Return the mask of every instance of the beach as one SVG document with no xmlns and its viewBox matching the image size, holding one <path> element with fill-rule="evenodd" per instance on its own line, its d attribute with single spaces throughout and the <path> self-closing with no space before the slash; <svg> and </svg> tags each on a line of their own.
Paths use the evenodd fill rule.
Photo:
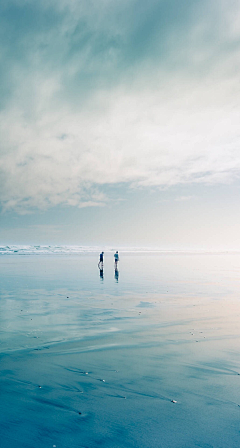
<svg viewBox="0 0 240 448">
<path fill-rule="evenodd" d="M 105 448 L 168 448 L 191 447 L 214 448 L 239 447 L 240 385 L 240 253 L 197 253 L 121 252 L 117 274 L 114 268 L 113 252 L 105 253 L 103 275 L 98 270 L 98 252 L 85 253 L 17 254 L 0 255 L 1 296 L 0 301 L 1 402 L 0 424 L 2 448 L 38 448 L 42 447 Z"/>
</svg>

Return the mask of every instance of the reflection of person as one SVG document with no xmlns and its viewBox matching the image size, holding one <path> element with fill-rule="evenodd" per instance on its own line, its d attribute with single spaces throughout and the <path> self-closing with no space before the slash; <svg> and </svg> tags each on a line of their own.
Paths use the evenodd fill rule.
<svg viewBox="0 0 240 448">
<path fill-rule="evenodd" d="M 115 269 L 115 278 L 116 282 L 118 282 L 119 274 L 119 273 L 118 269 Z"/>
<path fill-rule="evenodd" d="M 114 255 L 115 265 L 115 269 L 117 269 L 117 266 L 119 259 L 118 251 L 116 251 L 116 253 Z"/>
<path fill-rule="evenodd" d="M 100 279 L 103 280 L 104 278 L 103 271 L 104 270 L 100 268 Z"/>
</svg>

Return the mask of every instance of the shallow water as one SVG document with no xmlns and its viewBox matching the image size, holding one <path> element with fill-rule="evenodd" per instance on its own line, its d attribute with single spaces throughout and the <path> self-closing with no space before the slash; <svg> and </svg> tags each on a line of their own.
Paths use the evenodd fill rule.
<svg viewBox="0 0 240 448">
<path fill-rule="evenodd" d="M 189 255 L 185 254 L 120 254 L 119 272 L 114 271 L 112 254 L 105 255 L 103 276 L 97 267 L 98 255 L 93 253 L 84 253 L 76 255 L 8 255 L 0 257 L 0 311 L 1 389 L 0 414 L 1 448 L 84 447 L 125 448 L 176 447 L 239 447 L 240 387 L 240 256 L 236 254 Z"/>
</svg>

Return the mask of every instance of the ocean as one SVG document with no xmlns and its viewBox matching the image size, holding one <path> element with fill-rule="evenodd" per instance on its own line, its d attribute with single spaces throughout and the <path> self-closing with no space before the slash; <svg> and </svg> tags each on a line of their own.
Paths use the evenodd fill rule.
<svg viewBox="0 0 240 448">
<path fill-rule="evenodd" d="M 1 448 L 38 448 L 42 447 L 73 448 L 173 448 L 212 447 L 216 448 L 239 447 L 240 382 L 240 253 L 177 252 L 130 248 L 120 249 L 118 271 L 114 269 L 114 248 L 104 248 L 104 266 L 101 272 L 98 267 L 99 252 L 103 248 L 72 246 L 6 246 L 0 248 L 0 349 L 1 355 L 0 388 L 1 392 L 0 413 Z"/>
</svg>

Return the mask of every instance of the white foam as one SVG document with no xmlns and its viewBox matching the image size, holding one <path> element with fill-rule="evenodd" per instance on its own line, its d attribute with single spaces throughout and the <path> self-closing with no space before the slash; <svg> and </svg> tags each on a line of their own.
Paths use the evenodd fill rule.
<svg viewBox="0 0 240 448">
<path fill-rule="evenodd" d="M 226 254 L 229 253 L 233 253 L 233 251 L 217 251 L 195 250 L 164 250 L 159 248 L 139 247 L 121 247 L 115 248 L 108 246 L 90 246 L 68 245 L 23 245 L 8 245 L 6 246 L 0 246 L 0 255 L 51 255 L 49 254 L 58 255 L 70 255 L 88 253 L 99 253 L 103 251 L 106 253 L 113 253 L 117 249 L 122 253 L 154 253 L 174 255 L 175 254 L 187 254 L 191 255 L 196 254 L 207 254 L 222 253 Z"/>
</svg>

